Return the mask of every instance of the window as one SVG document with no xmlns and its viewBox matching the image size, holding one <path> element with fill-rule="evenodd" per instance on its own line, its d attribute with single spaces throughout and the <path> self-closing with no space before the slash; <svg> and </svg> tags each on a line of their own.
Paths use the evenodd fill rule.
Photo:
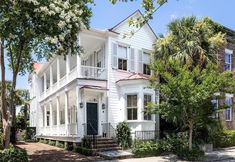
<svg viewBox="0 0 235 162">
<path fill-rule="evenodd" d="M 151 74 L 150 65 L 149 67 L 150 63 L 150 54 L 146 52 L 143 52 L 143 74 L 150 75 Z"/>
<path fill-rule="evenodd" d="M 57 125 L 57 114 L 55 113 L 57 113 L 54 109 L 53 114 L 53 125 Z"/>
<path fill-rule="evenodd" d="M 60 124 L 65 124 L 65 110 L 61 110 L 63 111 L 60 111 Z"/>
<path fill-rule="evenodd" d="M 231 54 L 229 53 L 225 53 L 225 59 L 224 70 L 231 70 L 232 68 Z"/>
<path fill-rule="evenodd" d="M 148 103 L 152 101 L 152 96 L 150 95 L 144 95 L 144 120 L 152 120 L 151 116 L 153 115 L 149 114 L 146 114 L 147 106 Z"/>
<path fill-rule="evenodd" d="M 212 103 L 213 108 L 215 112 L 214 112 L 212 117 L 216 119 L 220 118 L 219 117 L 219 115 L 217 111 L 218 109 L 218 101 L 219 100 L 215 99 L 211 101 Z"/>
<path fill-rule="evenodd" d="M 230 97 L 226 97 L 225 102 L 226 106 L 228 106 L 228 108 L 226 108 L 225 113 L 226 116 L 225 117 L 227 121 L 231 121 L 232 119 L 232 98 Z"/>
<path fill-rule="evenodd" d="M 137 95 L 127 95 L 127 120 L 137 120 Z"/>
<path fill-rule="evenodd" d="M 151 73 L 151 72 L 150 68 L 148 64 L 143 64 L 143 74 L 150 75 Z"/>
<path fill-rule="evenodd" d="M 125 70 L 126 72 L 127 68 L 127 60 L 123 59 L 120 59 L 119 57 L 118 62 L 118 69 L 121 70 Z"/>
<path fill-rule="evenodd" d="M 46 126 L 49 126 L 50 124 L 50 111 L 47 111 L 47 121 Z"/>
<path fill-rule="evenodd" d="M 121 70 L 125 70 L 126 72 L 127 68 L 127 47 L 126 47 L 119 45 L 118 46 L 118 69 Z"/>
</svg>

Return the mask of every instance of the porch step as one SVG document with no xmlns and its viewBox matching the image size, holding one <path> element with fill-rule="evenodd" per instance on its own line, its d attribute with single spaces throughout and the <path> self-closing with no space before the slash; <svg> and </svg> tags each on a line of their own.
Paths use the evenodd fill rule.
<svg viewBox="0 0 235 162">
<path fill-rule="evenodd" d="M 116 142 L 112 140 L 109 140 L 105 141 L 97 141 L 97 144 L 116 144 Z"/>
</svg>

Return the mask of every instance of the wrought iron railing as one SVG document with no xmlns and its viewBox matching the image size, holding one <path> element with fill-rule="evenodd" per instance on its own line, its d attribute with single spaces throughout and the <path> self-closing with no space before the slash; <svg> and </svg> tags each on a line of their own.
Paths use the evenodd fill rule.
<svg viewBox="0 0 235 162">
<path fill-rule="evenodd" d="M 93 148 L 97 148 L 97 141 L 98 135 L 97 137 L 98 132 L 94 128 L 91 123 L 83 123 L 84 131 L 84 135 L 83 142 L 84 144 L 84 140 L 86 144 L 87 142 L 90 143 L 92 149 Z M 93 133 L 94 134 L 89 134 L 88 136 L 87 129 L 88 128 L 92 129 Z"/>
<path fill-rule="evenodd" d="M 113 127 L 111 123 L 102 123 L 102 135 L 103 137 L 114 138 L 116 137 L 116 131 L 114 127 Z"/>
<path fill-rule="evenodd" d="M 142 140 L 150 140 L 159 139 L 159 131 L 157 130 L 150 130 L 146 131 L 135 131 L 135 139 Z"/>
</svg>

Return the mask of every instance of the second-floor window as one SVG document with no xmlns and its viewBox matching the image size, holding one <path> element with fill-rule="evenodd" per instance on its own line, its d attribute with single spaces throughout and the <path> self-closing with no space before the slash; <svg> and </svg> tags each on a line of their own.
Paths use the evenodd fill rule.
<svg viewBox="0 0 235 162">
<path fill-rule="evenodd" d="M 231 54 L 229 53 L 225 53 L 225 57 L 224 70 L 231 70 L 232 68 L 232 63 Z"/>
<path fill-rule="evenodd" d="M 230 97 L 226 97 L 225 102 L 225 103 L 227 107 L 225 111 L 225 117 L 226 121 L 231 121 L 232 119 L 232 98 Z"/>
<path fill-rule="evenodd" d="M 146 52 L 143 52 L 143 74 L 150 75 L 151 74 L 150 65 L 150 54 Z"/>
<path fill-rule="evenodd" d="M 137 120 L 137 95 L 127 95 L 127 120 Z"/>
<path fill-rule="evenodd" d="M 118 69 L 121 70 L 125 70 L 126 72 L 127 68 L 127 47 L 119 45 L 118 46 Z"/>
</svg>

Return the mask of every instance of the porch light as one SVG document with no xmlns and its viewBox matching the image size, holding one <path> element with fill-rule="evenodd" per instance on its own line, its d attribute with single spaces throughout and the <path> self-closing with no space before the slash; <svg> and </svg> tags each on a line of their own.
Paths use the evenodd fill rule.
<svg viewBox="0 0 235 162">
<path fill-rule="evenodd" d="M 83 102 L 80 102 L 80 108 L 83 108 L 84 104 L 83 106 Z"/>
<path fill-rule="evenodd" d="M 102 109 L 105 109 L 105 105 L 106 104 L 102 103 Z"/>
</svg>

